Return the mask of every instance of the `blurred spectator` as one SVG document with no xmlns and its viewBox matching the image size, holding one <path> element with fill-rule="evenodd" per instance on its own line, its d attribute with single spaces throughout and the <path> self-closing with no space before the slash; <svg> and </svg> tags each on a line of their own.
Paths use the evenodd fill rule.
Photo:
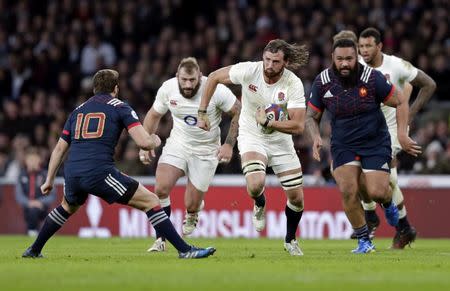
<svg viewBox="0 0 450 291">
<path fill-rule="evenodd" d="M 27 150 L 25 157 L 25 166 L 22 168 L 16 184 L 16 200 L 21 207 L 23 208 L 25 221 L 27 226 L 27 234 L 30 236 L 36 236 L 41 222 L 48 214 L 48 208 L 55 199 L 55 190 L 44 196 L 39 188 L 44 182 L 46 178 L 47 172 L 42 169 L 42 161 L 40 154 L 36 148 L 31 148 Z"/>
</svg>

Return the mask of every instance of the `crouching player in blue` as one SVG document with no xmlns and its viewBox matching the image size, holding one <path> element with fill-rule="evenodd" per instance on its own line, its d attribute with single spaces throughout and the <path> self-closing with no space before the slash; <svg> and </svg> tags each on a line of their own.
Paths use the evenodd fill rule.
<svg viewBox="0 0 450 291">
<path fill-rule="evenodd" d="M 157 135 L 149 135 L 142 126 L 135 111 L 126 103 L 118 99 L 119 84 L 119 75 L 117 71 L 107 69 L 98 71 L 93 78 L 94 96 L 73 111 L 66 122 L 61 137 L 51 155 L 46 182 L 41 186 L 42 194 L 48 194 L 52 190 L 56 173 L 68 152 L 64 173 L 64 197 L 61 205 L 50 212 L 35 242 L 23 253 L 22 257 L 31 258 L 42 257 L 41 251 L 48 239 L 55 234 L 86 200 L 89 193 L 104 199 L 108 204 L 117 203 L 124 204 L 146 212 L 149 221 L 158 232 L 162 234 L 178 250 L 180 258 L 202 258 L 210 256 L 215 252 L 214 248 L 197 248 L 186 243 L 177 233 L 168 217 L 160 206 L 158 197 L 137 181 L 118 171 L 115 167 L 113 158 L 114 150 L 122 130 L 126 128 L 131 137 L 141 149 L 151 150 L 160 145 L 161 141 Z"/>
<path fill-rule="evenodd" d="M 367 66 L 359 64 L 357 60 L 357 51 L 355 42 L 348 39 L 342 39 L 334 42 L 332 55 L 333 61 L 332 68 L 325 69 L 316 78 L 313 84 L 307 110 L 306 128 L 313 141 L 313 158 L 320 161 L 319 152 L 322 142 L 319 129 L 319 125 L 324 109 L 330 112 L 332 131 L 331 142 L 334 176 L 342 195 L 344 210 L 358 238 L 358 247 L 351 252 L 356 253 L 371 253 L 375 248 L 369 237 L 369 233 L 358 193 L 358 186 L 361 181 L 370 199 L 379 203 L 383 206 L 388 223 L 393 226 L 397 226 L 399 217 L 398 210 L 392 200 L 392 191 L 389 186 L 389 176 L 391 157 L 391 142 L 385 119 L 380 108 L 381 103 L 396 108 L 396 115 L 398 126 L 398 137 L 403 150 L 413 155 L 419 154 L 421 149 L 407 134 L 408 104 L 400 92 L 386 80 L 382 73 Z"/>
</svg>

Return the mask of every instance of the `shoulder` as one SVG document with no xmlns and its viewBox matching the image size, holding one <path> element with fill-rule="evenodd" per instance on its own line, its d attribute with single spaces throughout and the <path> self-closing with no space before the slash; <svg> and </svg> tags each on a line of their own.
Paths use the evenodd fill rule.
<svg viewBox="0 0 450 291">
<path fill-rule="evenodd" d="M 159 89 L 160 91 L 169 92 L 169 91 L 177 89 L 178 91 L 178 82 L 176 77 L 174 77 L 172 78 L 167 80 L 163 82 Z"/>
<path fill-rule="evenodd" d="M 384 76 L 383 75 L 380 71 L 376 70 L 371 67 L 366 65 L 360 64 L 360 72 L 361 72 L 360 76 L 360 80 L 365 83 L 368 83 L 370 79 L 371 76 L 373 75 L 377 76 L 378 75 Z"/>
<path fill-rule="evenodd" d="M 330 70 L 331 69 L 327 68 L 317 75 L 313 83 L 314 86 L 318 87 L 331 83 L 331 77 Z"/>
<path fill-rule="evenodd" d="M 235 64 L 231 66 L 231 69 L 236 70 L 255 71 L 256 71 L 261 67 L 262 70 L 262 62 L 252 62 L 248 61 L 246 62 L 240 62 Z"/>
<path fill-rule="evenodd" d="M 106 102 L 106 104 L 107 104 L 114 107 L 120 107 L 128 105 L 123 101 L 117 98 L 112 98 L 112 99 Z"/>
</svg>

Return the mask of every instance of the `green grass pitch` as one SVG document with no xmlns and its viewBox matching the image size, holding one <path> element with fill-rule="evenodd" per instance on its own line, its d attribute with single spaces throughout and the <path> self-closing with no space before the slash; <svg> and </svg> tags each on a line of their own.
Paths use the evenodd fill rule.
<svg viewBox="0 0 450 291">
<path fill-rule="evenodd" d="M 210 258 L 198 260 L 181 260 L 177 258 L 175 249 L 171 245 L 166 253 L 147 253 L 146 250 L 153 241 L 152 239 L 82 239 L 74 237 L 56 236 L 49 241 L 43 252 L 45 259 L 22 259 L 21 254 L 33 240 L 24 236 L 0 236 L 0 290 L 383 290 L 450 290 L 450 240 L 441 240 L 419 239 L 413 246 L 402 251 L 389 250 L 390 240 L 376 239 L 377 252 L 366 255 L 353 255 L 349 251 L 356 246 L 356 242 L 349 240 L 302 240 L 300 244 L 305 254 L 303 257 L 291 257 L 282 249 L 282 240 L 260 239 L 188 239 L 192 243 L 199 246 L 215 246 L 217 250 L 216 254 Z"/>
</svg>

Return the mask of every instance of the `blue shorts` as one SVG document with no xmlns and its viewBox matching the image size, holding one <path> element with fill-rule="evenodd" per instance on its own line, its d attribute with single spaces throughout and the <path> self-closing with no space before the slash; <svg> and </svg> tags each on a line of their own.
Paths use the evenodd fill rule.
<svg viewBox="0 0 450 291">
<path fill-rule="evenodd" d="M 69 205 L 73 205 L 75 206 L 84 204 L 87 198 L 88 194 L 91 194 L 101 198 L 110 204 L 114 203 L 127 204 L 135 193 L 139 185 L 137 181 L 119 171 L 115 168 L 113 168 L 101 174 L 91 176 L 75 177 L 66 177 L 64 184 L 64 196 Z"/>
<path fill-rule="evenodd" d="M 382 146 L 372 153 L 367 153 L 361 154 L 357 151 L 344 149 L 332 149 L 333 169 L 334 170 L 340 166 L 347 164 L 359 166 L 362 168 L 363 172 L 372 171 L 370 170 L 380 171 L 384 171 L 390 173 L 390 164 L 392 159 L 391 152 L 391 148 L 386 146 Z"/>
</svg>

